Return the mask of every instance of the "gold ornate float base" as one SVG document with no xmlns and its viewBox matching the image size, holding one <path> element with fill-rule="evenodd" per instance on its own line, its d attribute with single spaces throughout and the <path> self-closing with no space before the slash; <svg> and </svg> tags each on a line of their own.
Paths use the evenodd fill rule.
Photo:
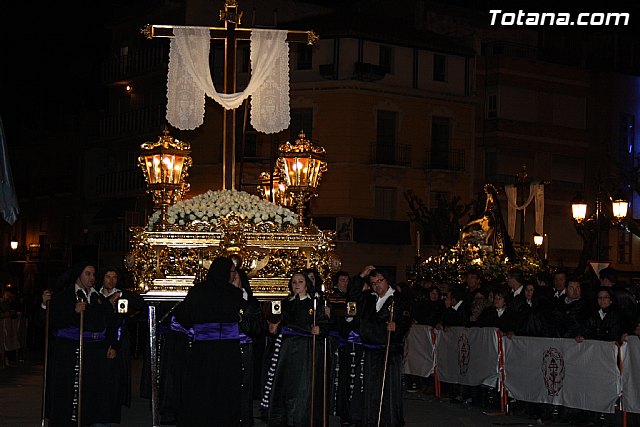
<svg viewBox="0 0 640 427">
<path fill-rule="evenodd" d="M 324 283 L 330 283 L 330 273 L 339 269 L 339 261 L 334 252 L 334 231 L 319 231 L 316 226 L 306 227 L 290 226 L 284 230 L 270 222 L 251 224 L 232 213 L 215 224 L 196 222 L 183 227 L 173 226 L 168 231 L 149 231 L 143 228 L 132 228 L 131 248 L 126 257 L 126 264 L 134 279 L 137 291 L 148 300 L 181 300 L 193 284 L 204 279 L 212 260 L 219 256 L 238 256 L 242 267 L 248 274 L 254 295 L 261 300 L 281 299 L 288 294 L 288 280 L 294 272 L 307 268 L 315 268 L 324 279 Z"/>
</svg>

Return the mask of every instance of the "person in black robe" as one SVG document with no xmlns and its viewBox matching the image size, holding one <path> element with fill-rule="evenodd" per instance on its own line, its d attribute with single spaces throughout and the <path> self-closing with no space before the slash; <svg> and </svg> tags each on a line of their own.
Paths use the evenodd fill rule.
<svg viewBox="0 0 640 427">
<path fill-rule="evenodd" d="M 404 350 L 403 342 L 411 324 L 409 305 L 400 294 L 394 292 L 390 278 L 382 270 L 374 269 L 368 273 L 369 281 L 374 293 L 362 293 L 357 300 L 357 309 L 359 321 L 359 334 L 364 352 L 363 383 L 363 399 L 362 424 L 366 426 L 377 424 L 381 393 L 384 379 L 384 392 L 382 404 L 381 425 L 390 427 L 404 425 L 402 394 L 402 366 Z M 388 362 L 385 373 L 385 357 L 387 338 L 389 336 Z M 391 319 L 391 310 L 393 306 L 393 319 Z"/>
<path fill-rule="evenodd" d="M 205 281 L 194 285 L 189 291 L 184 300 L 175 308 L 175 321 L 189 332 L 190 343 L 183 381 L 177 422 L 178 426 L 190 427 L 227 426 L 240 426 L 241 378 L 242 364 L 240 342 L 239 323 L 244 301 L 242 295 L 242 290 L 231 284 L 236 273 L 232 260 L 224 257 L 218 257 L 212 263 Z"/>
<path fill-rule="evenodd" d="M 322 304 L 315 295 L 315 291 L 309 278 L 303 271 L 293 275 L 289 283 L 291 296 L 281 302 L 281 319 L 279 323 L 269 323 L 269 333 L 278 333 L 275 343 L 273 356 L 266 383 L 263 402 L 268 402 L 268 426 L 288 426 L 303 427 L 311 424 L 311 416 L 315 417 L 313 425 L 320 425 L 323 417 L 322 390 L 323 381 L 322 362 L 322 339 L 327 333 L 328 327 Z M 315 383 L 312 388 L 313 350 L 314 335 L 315 337 Z M 313 412 L 311 407 L 313 395 Z"/>
<path fill-rule="evenodd" d="M 329 408 L 330 413 L 339 417 L 342 425 L 351 425 L 350 411 L 355 377 L 355 350 L 354 345 L 348 341 L 349 335 L 356 327 L 357 322 L 345 303 L 352 285 L 349 274 L 344 271 L 340 271 L 333 275 L 333 290 L 329 304 L 325 307 L 325 314 L 328 318 L 329 322 L 328 354 L 330 370 L 328 380 L 329 384 L 328 388 Z"/>
<path fill-rule="evenodd" d="M 99 276 L 97 282 L 100 286 L 99 293 L 107 299 L 113 308 L 117 321 L 117 331 L 116 335 L 120 350 L 115 358 L 108 361 L 108 370 L 107 383 L 104 387 L 108 390 L 101 398 L 106 404 L 111 405 L 111 423 L 120 423 L 122 406 L 131 407 L 131 357 L 132 353 L 129 327 L 136 317 L 145 317 L 147 313 L 147 305 L 142 297 L 136 293 L 123 289 L 120 270 L 116 267 L 111 266 L 104 269 Z"/>
<path fill-rule="evenodd" d="M 254 357 L 253 346 L 254 341 L 263 331 L 267 329 L 266 321 L 262 315 L 260 303 L 253 295 L 247 274 L 242 270 L 238 269 L 232 284 L 242 290 L 243 296 L 243 302 L 241 319 L 239 323 L 241 350 L 241 362 L 242 366 L 240 426 L 251 426 L 254 424 L 253 419 L 253 409 Z"/>
<path fill-rule="evenodd" d="M 82 425 L 104 424 L 110 422 L 110 407 L 100 400 L 108 374 L 108 361 L 116 357 L 118 344 L 116 337 L 116 321 L 111 304 L 94 289 L 95 277 L 95 267 L 87 262 L 80 262 L 73 267 L 71 276 L 74 280 L 66 288 L 53 294 L 50 303 L 50 318 L 52 334 L 55 340 L 49 362 L 47 392 L 49 426 L 77 426 L 79 416 Z M 80 364 L 79 337 L 81 313 L 83 313 L 82 384 L 80 384 L 79 368 Z M 78 408 L 80 400 L 83 407 Z M 80 386 L 82 391 L 79 396 Z"/>
</svg>

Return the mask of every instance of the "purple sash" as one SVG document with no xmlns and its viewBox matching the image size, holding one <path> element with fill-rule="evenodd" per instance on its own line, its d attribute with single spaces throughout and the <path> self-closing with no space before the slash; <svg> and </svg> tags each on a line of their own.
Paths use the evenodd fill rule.
<svg viewBox="0 0 640 427">
<path fill-rule="evenodd" d="M 193 340 L 196 341 L 229 340 L 239 340 L 240 338 L 238 323 L 234 322 L 235 323 L 214 323 L 194 324 L 193 327 L 194 335 Z"/>
<path fill-rule="evenodd" d="M 188 330 L 183 327 L 175 318 L 175 316 L 171 316 L 170 328 L 171 330 L 182 333 L 186 335 L 191 339 L 193 336 L 193 329 L 191 328 Z"/>
<path fill-rule="evenodd" d="M 79 341 L 79 337 L 80 333 L 79 328 L 74 326 L 64 327 L 53 332 L 53 335 L 59 338 L 63 338 L 65 339 Z M 106 330 L 102 330 L 97 332 L 87 331 L 83 331 L 83 340 L 87 342 L 95 342 L 104 341 L 106 337 Z"/>
<path fill-rule="evenodd" d="M 378 344 L 366 344 L 362 343 L 361 338 L 359 333 L 355 331 L 350 331 L 348 337 L 348 342 L 357 345 L 370 349 L 384 349 L 386 345 Z"/>
<path fill-rule="evenodd" d="M 280 331 L 282 335 L 287 336 L 295 336 L 308 337 L 312 337 L 312 335 L 310 332 L 302 331 L 295 330 L 288 327 L 282 327 Z"/>
<path fill-rule="evenodd" d="M 239 333 L 240 343 L 243 344 L 250 344 L 253 342 L 252 338 L 248 336 L 241 331 Z"/>
<path fill-rule="evenodd" d="M 233 340 L 238 340 L 241 338 L 237 322 L 229 323 L 210 323 L 194 324 L 192 328 L 186 329 L 172 316 L 171 323 L 171 329 L 185 334 L 193 341 Z"/>
</svg>

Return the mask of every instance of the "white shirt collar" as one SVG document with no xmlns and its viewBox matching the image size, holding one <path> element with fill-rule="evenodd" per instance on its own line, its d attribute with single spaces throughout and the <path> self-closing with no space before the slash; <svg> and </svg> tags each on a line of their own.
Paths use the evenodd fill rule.
<svg viewBox="0 0 640 427">
<path fill-rule="evenodd" d="M 514 297 L 520 294 L 522 291 L 524 287 L 525 286 L 520 286 L 518 289 L 513 292 L 513 295 Z"/>
<path fill-rule="evenodd" d="M 376 310 L 378 313 L 382 307 L 385 303 L 388 298 L 394 294 L 394 290 L 390 287 L 389 288 L 385 294 L 381 297 L 380 297 L 376 294 L 377 299 L 376 306 Z"/>
<path fill-rule="evenodd" d="M 566 293 L 566 289 L 559 292 L 557 290 L 554 295 L 556 298 L 560 298 L 562 296 Z"/>
<path fill-rule="evenodd" d="M 105 289 L 107 288 L 102 287 L 101 290 L 102 295 L 108 298 L 117 292 L 121 292 L 121 290 L 115 287 L 110 290 Z M 104 292 L 107 291 L 107 293 Z"/>
<path fill-rule="evenodd" d="M 462 300 L 460 301 L 455 305 L 451 307 L 453 308 L 453 309 L 457 311 L 459 307 L 460 307 L 463 302 Z"/>
<path fill-rule="evenodd" d="M 305 299 L 310 298 L 309 294 L 306 294 L 306 295 L 299 298 L 300 300 L 304 300 Z M 296 295 L 294 295 L 288 299 L 291 301 L 293 301 L 294 300 Z"/>
<path fill-rule="evenodd" d="M 597 310 L 600 317 L 602 321 L 606 315 L 606 313 L 601 309 Z"/>
<path fill-rule="evenodd" d="M 501 307 L 503 308 L 496 308 L 497 313 L 498 317 L 501 317 L 505 310 L 505 307 Z"/>
<path fill-rule="evenodd" d="M 82 290 L 82 291 L 85 295 L 87 299 L 88 302 L 90 297 L 93 293 L 98 293 L 95 289 L 94 287 L 89 288 L 89 292 L 87 295 L 87 291 L 83 288 L 75 284 L 74 293 L 77 295 L 78 290 Z"/>
</svg>

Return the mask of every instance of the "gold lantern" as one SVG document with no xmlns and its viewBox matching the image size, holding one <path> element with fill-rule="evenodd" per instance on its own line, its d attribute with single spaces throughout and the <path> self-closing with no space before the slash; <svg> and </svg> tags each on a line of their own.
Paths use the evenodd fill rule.
<svg viewBox="0 0 640 427">
<path fill-rule="evenodd" d="M 294 145 L 287 142 L 280 145 L 278 150 L 279 156 L 276 163 L 276 167 L 282 180 L 286 186 L 286 192 L 291 195 L 298 212 L 298 223 L 301 228 L 304 226 L 304 206 L 306 202 L 317 196 L 317 188 L 323 173 L 327 171 L 327 163 L 325 159 L 325 149 L 321 146 L 314 144 L 306 138 L 304 131 L 300 131 Z"/>
<path fill-rule="evenodd" d="M 262 198 L 281 206 L 290 207 L 294 204 L 291 196 L 286 190 L 286 184 L 281 178 L 277 168 L 271 176 L 268 172 L 262 172 L 259 177 L 259 181 L 258 192 Z"/>
<path fill-rule="evenodd" d="M 167 214 L 168 207 L 180 200 L 189 189 L 190 185 L 185 180 L 188 175 L 187 170 L 193 164 L 190 155 L 190 144 L 176 139 L 169 135 L 169 130 L 165 127 L 163 134 L 156 142 L 146 142 L 141 145 L 142 151 L 138 159 L 138 163 L 144 174 L 148 186 L 147 192 L 153 195 L 154 209 L 160 209 L 160 219 L 154 226 L 155 231 L 165 231 L 168 225 Z"/>
</svg>

